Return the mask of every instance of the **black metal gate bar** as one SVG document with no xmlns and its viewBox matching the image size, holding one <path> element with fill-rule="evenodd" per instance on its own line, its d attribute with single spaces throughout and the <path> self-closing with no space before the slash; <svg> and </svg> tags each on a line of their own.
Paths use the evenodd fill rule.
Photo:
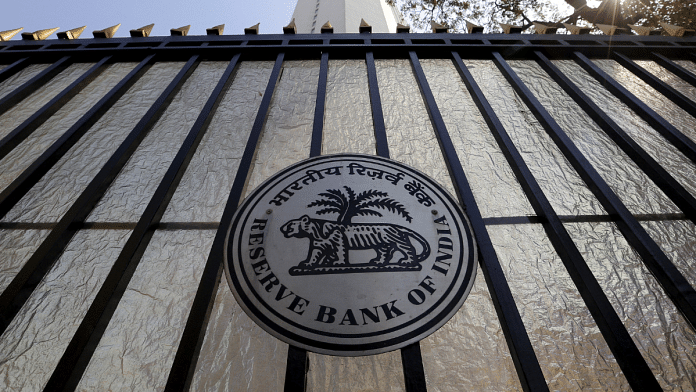
<svg viewBox="0 0 696 392">
<path fill-rule="evenodd" d="M 106 56 L 98 62 L 67 87 L 12 131 L 0 140 L 0 160 L 4 158 L 11 150 L 24 140 L 43 124 L 49 118 L 59 110 L 85 87 L 101 74 L 107 68 L 106 63 L 112 56 Z"/>
<path fill-rule="evenodd" d="M 420 342 L 417 342 L 404 347 L 400 350 L 405 383 L 405 390 L 408 392 L 423 392 L 427 391 L 427 387 L 426 383 L 420 346 Z"/>
<path fill-rule="evenodd" d="M 373 121 L 376 146 L 376 154 L 382 157 L 389 158 L 389 151 L 380 96 L 375 65 L 374 55 L 372 51 L 368 51 L 365 55 L 369 89 Z"/>
<path fill-rule="evenodd" d="M 386 158 L 390 158 L 389 153 L 388 142 L 384 120 L 374 57 L 373 52 L 366 52 L 366 60 L 368 80 L 376 145 L 376 155 Z M 400 349 L 406 390 L 408 392 L 425 392 L 427 389 L 419 342 Z"/>
<path fill-rule="evenodd" d="M 548 200 L 492 108 L 458 54 L 455 54 L 454 59 L 456 66 L 475 102 L 487 123 L 500 148 L 541 222 L 550 240 L 591 313 L 629 383 L 636 390 L 647 388 L 659 390 L 660 386 L 607 297 Z"/>
<path fill-rule="evenodd" d="M 604 131 L 648 176 L 684 213 L 687 218 L 696 223 L 696 199 L 649 154 L 587 96 L 576 86 L 541 52 L 536 51 L 537 61 L 540 65 L 550 76 Z"/>
<path fill-rule="evenodd" d="M 325 112 L 325 104 L 327 84 L 329 52 L 323 52 L 321 57 L 320 70 L 318 82 L 314 116 L 313 128 L 311 140 L 310 157 L 320 156 L 322 152 L 323 129 Z M 309 361 L 307 350 L 290 345 L 288 350 L 284 388 L 284 392 L 302 392 L 306 391 Z"/>
<path fill-rule="evenodd" d="M 494 61 L 506 79 L 532 112 L 580 176 L 600 202 L 610 216 L 615 216 L 617 220 L 617 226 L 631 246 L 639 253 L 643 261 L 659 282 L 692 327 L 696 327 L 696 293 L 693 288 L 642 227 L 587 160 L 523 83 L 499 53 L 494 53 Z"/>
<path fill-rule="evenodd" d="M 8 65 L 0 71 L 0 82 L 4 81 L 18 72 L 30 64 L 29 57 L 25 57 L 19 59 Z"/>
<path fill-rule="evenodd" d="M 526 391 L 548 391 L 548 387 L 507 282 L 503 272 L 471 189 L 433 95 L 416 54 L 413 50 L 409 54 L 412 66 L 437 137 L 458 197 L 469 217 L 479 248 L 479 262 L 481 267 L 512 356 L 522 388 Z M 459 54 L 452 52 L 452 56 L 456 59 Z"/>
<path fill-rule="evenodd" d="M 321 155 L 322 149 L 322 139 L 326 96 L 329 52 L 323 52 L 321 56 L 320 71 L 318 83 L 315 109 L 310 153 L 310 157 L 318 156 Z"/>
<path fill-rule="evenodd" d="M 4 113 L 18 103 L 33 93 L 44 84 L 69 66 L 74 60 L 73 56 L 64 56 L 52 64 L 22 85 L 0 99 L 0 114 Z"/>
<path fill-rule="evenodd" d="M 155 231 L 154 226 L 158 224 L 168 205 L 171 198 L 208 127 L 209 119 L 208 113 L 214 112 L 222 97 L 220 89 L 216 88 L 211 95 L 199 116 L 189 132 L 161 181 L 115 262 L 57 366 L 46 386 L 44 391 L 70 391 L 75 390 L 115 311 Z M 231 75 L 237 66 L 234 60 L 228 66 L 219 83 L 229 85 Z"/>
<path fill-rule="evenodd" d="M 194 374 L 198 357 L 222 274 L 224 246 L 225 240 L 229 226 L 225 222 L 230 223 L 244 192 L 247 180 L 253 168 L 253 159 L 262 135 L 264 124 L 268 116 L 272 98 L 281 73 L 285 52 L 279 52 L 277 57 L 247 142 L 221 219 L 222 223 L 218 229 L 199 284 L 175 358 L 168 377 L 165 392 L 179 391 L 183 392 L 188 390 Z"/>
<path fill-rule="evenodd" d="M 0 218 L 4 217 L 11 209 L 53 166 L 60 158 L 64 156 L 91 127 L 106 113 L 149 68 L 154 60 L 154 55 L 150 55 L 143 60 L 124 78 L 59 138 L 17 178 L 0 193 Z M 6 308 L 5 292 L 0 298 L 0 318 Z"/>
<path fill-rule="evenodd" d="M 652 54 L 654 61 L 683 80 L 688 83 L 695 87 L 696 87 L 696 75 L 690 72 L 686 69 L 670 59 L 663 55 L 656 52 Z"/>
<path fill-rule="evenodd" d="M 692 116 L 696 116 L 696 103 L 695 103 L 680 92 L 640 66 L 626 56 L 617 52 L 613 52 L 613 57 L 617 62 L 637 76 L 647 84 L 669 99 Z"/>
<path fill-rule="evenodd" d="M 645 121 L 669 141 L 678 149 L 691 160 L 696 164 L 696 143 L 681 133 L 677 128 L 672 125 L 634 95 L 626 89 L 619 83 L 610 77 L 583 54 L 576 51 L 574 53 L 577 63 Z"/>
<path fill-rule="evenodd" d="M 307 350 L 290 345 L 288 349 L 286 371 L 284 385 L 284 392 L 305 392 L 307 385 L 307 373 L 309 366 L 309 359 L 306 351 Z"/>
<path fill-rule="evenodd" d="M 20 270 L 13 280 L 3 296 L 15 293 L 11 301 L 12 306 L 7 312 L 3 311 L 3 322 L 0 326 L 0 334 L 6 329 L 11 320 L 22 307 L 33 291 L 63 252 L 72 238 L 86 218 L 104 194 L 112 182 L 169 104 L 180 87 L 193 70 L 194 58 L 184 68 L 156 101 L 109 160 L 80 195 L 55 227 Z"/>
</svg>

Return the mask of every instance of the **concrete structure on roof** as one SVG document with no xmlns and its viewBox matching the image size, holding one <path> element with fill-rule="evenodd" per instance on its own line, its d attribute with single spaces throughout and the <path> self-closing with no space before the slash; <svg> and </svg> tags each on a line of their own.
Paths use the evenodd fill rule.
<svg viewBox="0 0 696 392">
<path fill-rule="evenodd" d="M 372 32 L 379 33 L 392 33 L 396 32 L 397 23 L 403 23 L 403 18 L 396 8 L 387 4 L 385 0 L 298 0 L 293 15 L 298 34 L 320 33 L 322 26 L 329 22 L 333 28 L 335 33 L 358 33 L 362 18 L 372 27 Z"/>
</svg>

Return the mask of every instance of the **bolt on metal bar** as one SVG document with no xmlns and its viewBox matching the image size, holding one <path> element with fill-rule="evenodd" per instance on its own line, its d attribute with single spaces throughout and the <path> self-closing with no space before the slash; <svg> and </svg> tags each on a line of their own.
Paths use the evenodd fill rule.
<svg viewBox="0 0 696 392">
<path fill-rule="evenodd" d="M 4 81 L 15 74 L 23 69 L 30 64 L 29 57 L 25 57 L 19 59 L 8 65 L 0 71 L 0 82 Z"/>
<path fill-rule="evenodd" d="M 282 69 L 285 54 L 282 52 L 278 54 L 251 131 L 221 219 L 222 223 L 217 232 L 202 275 L 172 367 L 165 388 L 165 392 L 188 391 L 193 376 L 209 318 L 222 274 L 223 264 L 224 245 L 229 225 L 245 190 L 246 183 L 251 171 L 254 155 L 262 136 L 264 124 L 268 116 L 271 103 Z"/>
<path fill-rule="evenodd" d="M 675 89 L 624 55 L 614 51 L 613 56 L 616 61 L 637 76 L 647 84 L 652 87 L 685 111 L 693 116 L 696 116 L 696 104 L 691 100 Z"/>
<path fill-rule="evenodd" d="M 696 87 L 696 75 L 690 72 L 686 69 L 668 58 L 660 53 L 655 52 L 651 54 L 653 55 L 654 61 L 683 80 L 688 83 L 695 87 Z"/>
<path fill-rule="evenodd" d="M 684 277 L 634 217 L 554 120 L 523 83 L 499 53 L 493 52 L 494 61 L 506 79 L 532 112 L 561 151 L 602 205 L 609 215 L 616 217 L 616 224 L 628 242 L 638 253 L 647 267 L 652 273 L 692 327 L 696 327 L 696 292 Z"/>
<path fill-rule="evenodd" d="M 322 147 L 322 138 L 324 118 L 328 68 L 329 52 L 323 52 L 321 57 L 320 70 L 318 84 L 313 126 L 312 137 L 310 152 L 310 157 L 318 156 L 321 155 Z"/>
<path fill-rule="evenodd" d="M 0 99 L 0 114 L 3 114 L 25 98 L 32 94 L 40 87 L 48 81 L 68 67 L 73 61 L 73 56 L 64 56 L 52 64 L 25 83 L 12 91 L 12 92 Z"/>
<path fill-rule="evenodd" d="M 389 158 L 389 152 L 381 101 L 375 65 L 374 55 L 372 51 L 368 51 L 365 56 L 367 68 L 369 92 L 371 104 L 372 114 L 376 144 L 377 155 L 387 158 Z"/>
<path fill-rule="evenodd" d="M 5 299 L 12 305 L 7 308 L 3 307 L 1 314 L 4 321 L 0 326 L 0 334 L 4 330 L 42 279 L 62 253 L 74 235 L 80 228 L 125 164 L 162 114 L 197 64 L 197 56 L 193 57 L 184 67 L 156 101 L 90 183 L 76 200 L 71 207 L 55 226 L 51 232 L 23 266 L 0 298 Z"/>
<path fill-rule="evenodd" d="M 208 128 L 211 117 L 222 98 L 223 93 L 231 82 L 231 76 L 236 69 L 239 55 L 236 55 L 228 66 L 185 139 L 150 200 L 142 215 L 129 237 L 96 296 L 48 382 L 44 391 L 71 391 L 76 388 L 104 333 L 155 231 L 152 227 L 159 223 L 180 181 Z"/>
<path fill-rule="evenodd" d="M 548 387 L 507 282 L 503 271 L 471 189 L 443 119 L 415 52 L 411 51 L 409 54 L 412 66 L 422 94 L 445 160 L 459 199 L 467 213 L 476 238 L 479 250 L 479 261 L 497 313 L 501 326 L 506 338 L 522 387 L 526 391 L 547 391 Z M 457 54 L 453 51 L 452 56 Z"/>
<path fill-rule="evenodd" d="M 127 91 L 149 68 L 154 60 L 155 54 L 148 56 L 143 60 L 99 101 L 58 139 L 17 178 L 0 193 L 0 218 L 5 216 L 10 209 L 43 177 L 79 140 Z M 3 300 L 4 293 L 0 298 L 0 314 L 7 304 Z"/>
<path fill-rule="evenodd" d="M 603 111 L 566 76 L 541 52 L 536 51 L 537 62 L 549 75 L 592 119 L 649 177 L 684 213 L 687 218 L 696 223 L 696 199 L 675 179 L 647 152 L 637 143 L 617 124 Z"/>
<path fill-rule="evenodd" d="M 563 263 L 616 359 L 629 383 L 634 389 L 647 388 L 659 388 L 659 384 L 632 339 L 625 326 L 619 317 L 558 216 L 505 129 L 458 54 L 454 53 L 454 62 L 479 110 L 482 114 L 500 148 L 541 222 L 547 235 Z"/>
<path fill-rule="evenodd" d="M 112 56 L 106 56 L 98 62 L 62 91 L 25 121 L 0 140 L 0 160 L 4 158 L 9 152 L 23 141 L 37 129 L 47 120 L 102 73 L 107 68 L 106 64 Z"/>
<path fill-rule="evenodd" d="M 691 160 L 696 164 L 696 143 L 684 135 L 675 127 L 659 115 L 647 105 L 630 92 L 619 83 L 609 76 L 583 54 L 577 51 L 574 54 L 576 62 L 592 76 L 637 114 Z"/>
</svg>

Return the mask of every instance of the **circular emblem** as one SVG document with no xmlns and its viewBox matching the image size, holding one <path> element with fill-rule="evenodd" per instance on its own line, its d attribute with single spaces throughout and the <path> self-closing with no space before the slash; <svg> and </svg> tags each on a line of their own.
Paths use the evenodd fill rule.
<svg viewBox="0 0 696 392">
<path fill-rule="evenodd" d="M 225 246 L 225 269 L 228 282 L 237 300 L 251 318 L 269 333 L 290 344 L 323 354 L 350 356 L 377 354 L 400 348 L 423 339 L 447 322 L 462 305 L 475 279 L 477 253 L 468 220 L 450 195 L 429 177 L 401 163 L 373 156 L 341 154 L 312 158 L 286 168 L 255 189 L 243 202 L 232 219 Z"/>
</svg>

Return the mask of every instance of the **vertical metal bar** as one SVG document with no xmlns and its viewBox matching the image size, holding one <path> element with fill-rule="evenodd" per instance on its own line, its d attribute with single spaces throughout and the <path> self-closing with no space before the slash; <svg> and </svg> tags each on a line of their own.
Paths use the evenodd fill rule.
<svg viewBox="0 0 696 392">
<path fill-rule="evenodd" d="M 499 53 L 493 52 L 494 61 L 506 79 L 532 112 L 580 176 L 600 202 L 609 215 L 615 217 L 618 228 L 632 247 L 638 252 L 645 264 L 659 282 L 692 327 L 696 327 L 696 293 L 693 288 L 623 204 L 597 172 L 523 83 Z"/>
<path fill-rule="evenodd" d="M 695 75 L 675 62 L 671 60 L 665 56 L 655 52 L 652 55 L 656 63 L 657 63 L 666 69 L 693 86 L 696 87 L 696 75 Z"/>
<path fill-rule="evenodd" d="M 4 306 L 0 307 L 0 335 L 2 333 L 61 254 L 79 228 L 107 190 L 120 171 L 165 110 L 185 81 L 195 68 L 198 56 L 194 56 L 182 69 L 177 76 L 164 91 L 115 152 L 81 194 L 47 237 L 24 265 L 0 297 L 0 303 Z"/>
<path fill-rule="evenodd" d="M 7 213 L 50 169 L 54 164 L 70 150 L 75 144 L 127 91 L 147 70 L 154 60 L 154 54 L 148 56 L 143 60 L 123 79 L 113 88 L 94 106 L 57 140 L 16 179 L 0 193 L 0 218 L 4 217 Z M 0 296 L 0 309 L 4 309 L 5 304 Z"/>
<path fill-rule="evenodd" d="M 13 75 L 22 70 L 22 69 L 30 64 L 29 58 L 25 57 L 18 60 L 7 66 L 0 71 L 0 82 L 4 81 Z"/>
<path fill-rule="evenodd" d="M 366 57 L 368 80 L 372 109 L 374 128 L 378 156 L 389 158 L 388 140 L 387 139 L 379 90 L 374 57 L 373 52 L 367 52 Z M 401 349 L 402 367 L 404 375 L 406 390 L 408 392 L 423 392 L 427 390 L 424 371 L 419 343 L 415 343 Z"/>
<path fill-rule="evenodd" d="M 366 53 L 366 60 L 370 98 L 376 143 L 377 156 L 378 155 L 389 159 L 389 152 L 381 101 L 378 83 L 373 52 L 370 51 Z"/>
<path fill-rule="evenodd" d="M 591 313 L 629 383 L 634 389 L 655 388 L 659 390 L 660 386 L 643 357 L 570 236 L 517 149 L 482 92 L 457 53 L 453 53 L 455 64 L 474 100 L 536 213 L 539 217 L 550 240 Z"/>
<path fill-rule="evenodd" d="M 575 58 L 579 65 L 584 69 L 645 121 L 674 145 L 680 151 L 696 164 L 696 143 L 684 135 L 672 125 L 639 99 L 632 94 L 619 83 L 609 76 L 584 55 L 579 52 L 574 52 Z"/>
<path fill-rule="evenodd" d="M 112 56 L 107 56 L 103 58 L 41 108 L 6 136 L 0 140 L 0 160 L 4 158 L 10 151 L 29 136 L 49 118 L 64 106 L 71 99 L 79 93 L 90 83 L 95 79 L 107 68 L 106 63 Z"/>
<path fill-rule="evenodd" d="M 309 359 L 306 350 L 290 345 L 288 350 L 286 372 L 284 386 L 284 392 L 305 392 L 307 387 L 307 371 L 309 367 Z"/>
<path fill-rule="evenodd" d="M 268 115 L 273 94 L 281 73 L 284 55 L 281 51 L 278 55 L 244 151 L 221 219 L 222 223 L 217 232 L 190 312 L 187 321 L 165 389 L 166 392 L 188 390 L 193 376 L 210 315 L 222 273 L 222 266 L 225 239 L 231 220 L 242 197 L 248 177 L 251 173 L 253 158 L 262 135 L 263 127 Z"/>
<path fill-rule="evenodd" d="M 551 77 L 606 133 L 649 177 L 685 214 L 687 218 L 696 223 L 696 199 L 653 158 L 587 96 L 545 56 L 541 52 L 536 51 L 537 62 Z"/>
<path fill-rule="evenodd" d="M 548 391 L 548 387 L 528 336 L 494 248 L 475 200 L 474 196 L 443 120 L 423 72 L 415 52 L 408 52 L 432 123 L 459 199 L 463 205 L 471 223 L 479 247 L 480 257 L 480 264 L 510 350 L 522 387 L 526 391 Z"/>
<path fill-rule="evenodd" d="M 315 110 L 310 153 L 310 157 L 320 156 L 322 151 L 323 129 L 327 83 L 328 66 L 329 52 L 323 52 L 321 57 L 320 72 L 318 82 L 316 103 Z M 284 387 L 284 392 L 302 392 L 306 391 L 307 383 L 307 376 L 309 361 L 307 350 L 290 345 L 289 348 L 286 363 L 286 371 Z"/>
<path fill-rule="evenodd" d="M 65 56 L 42 71 L 24 84 L 5 96 L 0 101 L 0 114 L 4 113 L 15 105 L 38 89 L 42 85 L 51 79 L 70 65 L 74 60 L 69 56 Z"/>
<path fill-rule="evenodd" d="M 407 392 L 427 391 L 427 387 L 426 382 L 423 365 L 423 361 L 419 342 L 408 345 L 400 350 L 405 382 L 405 388 Z"/>
<path fill-rule="evenodd" d="M 44 390 L 49 391 L 73 391 L 79 382 L 113 315 L 155 231 L 154 227 L 159 223 L 180 180 L 208 128 L 211 118 L 223 96 L 224 91 L 231 83 L 233 74 L 236 69 L 240 55 L 236 54 L 228 66 L 180 148 L 115 262 L 53 373 Z"/>
<path fill-rule="evenodd" d="M 620 53 L 614 52 L 613 57 L 617 62 L 637 76 L 647 84 L 662 94 L 688 113 L 696 117 L 696 104 L 691 100 L 675 89 L 660 79 L 637 64 L 626 56 Z"/>
<path fill-rule="evenodd" d="M 328 64 L 329 54 L 328 52 L 323 52 L 321 58 L 320 71 L 317 90 L 316 104 L 315 108 L 310 155 L 312 157 L 321 155 L 322 147 L 322 137 L 324 120 L 325 104 L 327 85 Z"/>
</svg>

